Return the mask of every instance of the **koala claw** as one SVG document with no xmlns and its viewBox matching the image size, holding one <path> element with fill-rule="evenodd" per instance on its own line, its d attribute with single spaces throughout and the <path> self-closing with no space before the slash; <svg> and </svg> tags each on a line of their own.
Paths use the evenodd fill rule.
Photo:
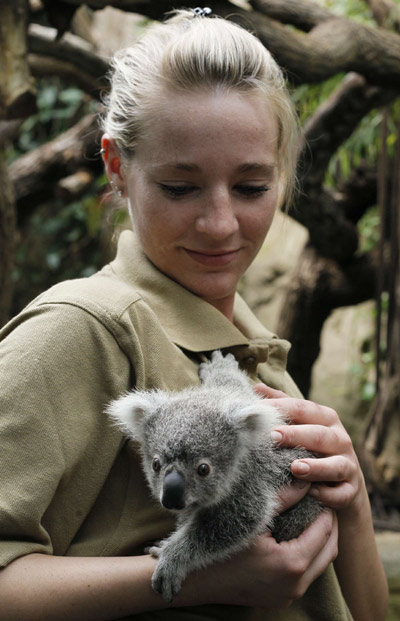
<svg viewBox="0 0 400 621">
<path fill-rule="evenodd" d="M 146 547 L 144 551 L 146 554 L 150 554 L 153 558 L 159 558 L 162 550 L 163 545 L 163 541 L 157 541 L 151 546 Z"/>
<path fill-rule="evenodd" d="M 168 603 L 171 603 L 176 594 L 178 593 L 181 587 L 182 581 L 178 575 L 169 569 L 163 567 L 161 563 L 159 562 L 152 576 L 152 586 L 155 591 L 163 596 L 164 600 Z"/>
</svg>

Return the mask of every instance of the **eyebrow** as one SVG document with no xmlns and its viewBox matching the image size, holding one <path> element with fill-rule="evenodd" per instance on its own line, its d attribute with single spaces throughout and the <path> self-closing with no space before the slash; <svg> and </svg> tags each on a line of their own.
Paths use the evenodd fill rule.
<svg viewBox="0 0 400 621">
<path fill-rule="evenodd" d="M 236 169 L 238 173 L 253 172 L 251 171 L 259 172 L 267 174 L 272 174 L 275 170 L 277 166 L 276 162 L 271 163 L 251 162 L 247 162 L 242 164 Z M 155 164 L 154 168 L 171 168 L 184 171 L 191 172 L 199 172 L 201 171 L 200 167 L 195 164 L 180 162 L 167 162 L 160 165 Z"/>
<path fill-rule="evenodd" d="M 249 172 L 247 171 L 263 172 L 267 174 L 273 173 L 277 166 L 275 162 L 271 163 L 248 162 L 243 164 L 238 167 L 238 172 Z"/>
</svg>

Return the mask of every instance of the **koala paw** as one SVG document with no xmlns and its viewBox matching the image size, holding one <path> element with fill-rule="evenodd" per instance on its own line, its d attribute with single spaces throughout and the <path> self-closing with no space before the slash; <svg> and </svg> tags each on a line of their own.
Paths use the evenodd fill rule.
<svg viewBox="0 0 400 621">
<path fill-rule="evenodd" d="M 210 361 L 201 364 L 199 368 L 199 376 L 204 383 L 208 378 L 212 378 L 216 373 L 231 371 L 238 371 L 239 368 L 238 363 L 233 355 L 229 353 L 224 356 L 220 350 L 217 350 L 212 353 Z"/>
<path fill-rule="evenodd" d="M 172 565 L 164 563 L 161 558 L 158 563 L 152 577 L 152 588 L 163 597 L 166 602 L 171 603 L 173 599 L 180 590 L 184 576 L 180 572 L 176 571 L 175 567 Z"/>
<path fill-rule="evenodd" d="M 153 545 L 146 547 L 144 550 L 145 553 L 150 555 L 155 558 L 159 558 L 160 555 L 164 544 L 164 540 L 154 541 Z"/>
</svg>

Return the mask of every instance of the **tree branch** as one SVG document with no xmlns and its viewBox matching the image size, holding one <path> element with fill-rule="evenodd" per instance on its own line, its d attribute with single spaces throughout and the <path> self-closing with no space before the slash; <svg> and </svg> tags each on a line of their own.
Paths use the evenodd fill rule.
<svg viewBox="0 0 400 621">
<path fill-rule="evenodd" d="M 321 186 L 324 178 L 327 166 L 331 158 L 338 148 L 353 132 L 364 116 L 373 109 L 386 105 L 399 94 L 391 90 L 385 90 L 369 85 L 359 74 L 351 73 L 346 76 L 328 99 L 323 102 L 312 117 L 308 119 L 304 126 L 304 130 L 307 146 L 303 154 L 303 167 L 307 172 L 306 183 L 311 186 Z"/>
<path fill-rule="evenodd" d="M 321 331 L 324 323 L 334 309 L 343 306 L 354 305 L 370 299 L 374 296 L 376 273 L 372 255 L 364 255 L 353 259 L 345 269 L 341 269 L 334 261 L 320 256 L 309 244 L 304 250 L 298 261 L 296 273 L 291 282 L 289 290 L 282 308 L 281 317 L 277 330 L 281 337 L 287 339 L 293 344 L 288 361 L 288 370 L 306 397 L 310 388 L 312 367 L 320 352 L 320 341 Z"/>
<path fill-rule="evenodd" d="M 72 83 L 92 97 L 99 100 L 106 87 L 106 83 L 104 79 L 100 85 L 99 80 L 88 73 L 81 70 L 74 63 L 61 60 L 47 56 L 35 54 L 28 54 L 28 63 L 32 73 L 35 77 L 56 76 L 63 78 L 66 81 Z"/>
<path fill-rule="evenodd" d="M 255 16 L 252 16 L 252 22 L 262 42 L 275 56 L 279 64 L 287 70 L 291 80 L 297 83 L 322 81 L 338 73 L 354 71 L 364 76 L 370 84 L 384 86 L 394 89 L 400 89 L 400 36 L 393 33 L 365 26 L 340 17 L 334 17 L 319 24 L 306 35 L 295 32 L 265 17 L 257 26 Z"/>
<path fill-rule="evenodd" d="M 30 54 L 47 57 L 57 63 L 61 70 L 67 74 L 70 73 L 71 66 L 76 67 L 75 72 L 78 80 L 88 88 L 90 84 L 97 84 L 96 89 L 91 93 L 98 98 L 100 90 L 108 86 L 106 77 L 109 67 L 108 62 L 95 53 L 91 48 L 91 46 L 82 39 L 69 33 L 65 34 L 62 40 L 56 40 L 57 32 L 55 29 L 49 28 L 35 24 L 30 24 L 28 32 L 28 45 Z"/>
<path fill-rule="evenodd" d="M 323 256 L 336 260 L 343 265 L 352 259 L 358 245 L 358 234 L 353 223 L 347 219 L 340 203 L 333 193 L 323 188 L 323 182 L 329 161 L 338 148 L 352 133 L 362 118 L 373 108 L 386 103 L 396 95 L 391 91 L 387 91 L 368 85 L 362 77 L 356 74 L 349 74 L 332 94 L 318 109 L 305 125 L 304 132 L 306 143 L 303 153 L 300 167 L 302 172 L 302 192 L 289 214 L 295 219 L 305 226 L 309 232 L 311 245 Z"/>
<path fill-rule="evenodd" d="M 8 173 L 3 150 L 0 150 L 0 257 L 0 327 L 8 320 L 12 297 L 12 273 L 14 266 L 15 239 L 16 233 L 15 202 L 14 190 Z"/>
<path fill-rule="evenodd" d="M 287 72 L 291 80 L 296 83 L 320 82 L 338 73 L 354 71 L 360 73 L 372 84 L 400 89 L 400 36 L 391 32 L 357 23 L 345 18 L 333 16 L 329 19 L 322 11 L 316 25 L 307 35 L 289 29 L 277 21 L 258 11 L 247 11 L 225 0 L 210 0 L 208 4 L 216 14 L 240 22 L 246 27 L 255 31 L 261 40 Z M 139 13 L 154 19 L 161 19 L 165 13 L 173 7 L 169 0 L 161 0 L 154 2 L 147 0 L 92 0 L 87 4 L 94 9 L 101 9 L 109 5 L 124 10 Z M 82 0 L 63 0 L 67 3 L 74 5 L 82 4 Z M 307 3 L 298 0 L 298 6 L 306 11 Z M 272 2 L 275 17 L 279 17 L 276 4 Z M 197 1 L 185 3 L 190 7 L 197 7 Z M 268 1 L 263 3 L 263 11 L 268 12 Z"/>
<path fill-rule="evenodd" d="M 34 150 L 22 156 L 9 167 L 10 178 L 14 185 L 15 189 L 19 221 L 24 220 L 35 208 L 37 204 L 54 196 L 56 182 L 70 174 L 74 174 L 79 169 L 93 170 L 98 175 L 102 170 L 102 162 L 99 156 L 100 144 L 100 130 L 96 115 L 88 115 L 71 128 L 51 141 Z M 52 183 L 47 183 L 50 178 Z"/>
<path fill-rule="evenodd" d="M 0 4 L 0 22 L 1 26 L 0 47 L 0 118 L 14 119 L 19 118 L 25 118 L 36 110 L 36 97 L 26 58 L 27 53 L 26 42 L 27 5 L 25 0 L 3 0 Z"/>
<path fill-rule="evenodd" d="M 370 7 L 375 20 L 381 26 L 400 33 L 400 7 L 389 0 L 365 0 Z"/>
<path fill-rule="evenodd" d="M 303 2 L 296 0 L 285 0 L 283 3 L 282 0 L 250 0 L 249 4 L 257 11 L 271 18 L 286 24 L 294 25 L 301 30 L 308 32 L 317 25 L 334 17 L 333 13 L 321 5 L 311 1 Z"/>
</svg>

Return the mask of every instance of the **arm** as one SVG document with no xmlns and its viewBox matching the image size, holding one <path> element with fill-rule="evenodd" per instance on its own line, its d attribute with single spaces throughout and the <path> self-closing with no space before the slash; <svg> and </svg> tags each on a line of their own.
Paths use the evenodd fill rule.
<svg viewBox="0 0 400 621">
<path fill-rule="evenodd" d="M 298 479 L 313 483 L 309 493 L 318 498 L 327 506 L 336 510 L 339 524 L 339 553 L 334 565 L 345 598 L 356 621 L 371 618 L 377 621 L 385 618 L 388 598 L 387 582 L 375 541 L 370 505 L 362 472 L 349 437 L 334 410 L 308 401 L 292 399 L 283 393 L 258 385 L 257 390 L 266 397 L 290 419 L 293 425 L 280 427 L 275 430 L 282 435 L 275 440 L 282 446 L 292 446 L 301 445 L 310 450 L 323 455 L 321 459 L 304 459 L 293 462 L 291 471 Z M 332 482 L 330 486 L 321 482 Z"/>
<path fill-rule="evenodd" d="M 107 621 L 144 611 L 155 610 L 169 607 L 161 597 L 151 589 L 151 577 L 157 561 L 150 556 L 106 558 L 55 557 L 41 554 L 32 554 L 17 559 L 0 572 L 0 621 L 53 621 L 74 619 L 85 621 Z M 287 607 L 293 600 L 302 596 L 309 586 L 326 568 L 335 556 L 337 548 L 337 528 L 333 513 L 326 512 L 296 540 L 277 544 L 269 534 L 259 537 L 251 547 L 228 561 L 217 563 L 208 569 L 193 573 L 185 581 L 181 590 L 172 607 L 193 606 L 212 603 L 232 605 L 257 606 L 268 608 Z M 281 508 L 286 508 L 304 494 L 308 488 L 289 490 Z"/>
<path fill-rule="evenodd" d="M 6 568 L 0 570 L 0 621 L 24 621 L 68 619 L 106 621 L 130 614 L 166 607 L 165 601 L 152 590 L 150 581 L 156 561 L 149 556 L 131 557 L 82 557 L 63 556 L 102 487 L 120 446 L 119 433 L 101 434 L 95 444 L 91 438 L 107 421 L 99 415 L 105 403 L 130 385 L 130 368 L 125 356 L 109 333 L 74 306 L 66 306 L 61 325 L 56 306 L 50 305 L 21 326 L 2 342 L 2 380 L 1 403 L 2 447 L 0 475 L 2 505 L 10 510 L 0 512 L 0 564 Z M 187 580 L 174 606 L 195 605 L 211 603 L 282 607 L 301 595 L 336 555 L 336 528 L 332 515 L 326 515 L 298 540 L 280 546 L 268 535 L 261 537 L 254 546 L 229 561 L 192 575 Z M 89 470 L 92 475 L 83 492 L 75 493 L 75 483 L 84 483 Z"/>
</svg>

